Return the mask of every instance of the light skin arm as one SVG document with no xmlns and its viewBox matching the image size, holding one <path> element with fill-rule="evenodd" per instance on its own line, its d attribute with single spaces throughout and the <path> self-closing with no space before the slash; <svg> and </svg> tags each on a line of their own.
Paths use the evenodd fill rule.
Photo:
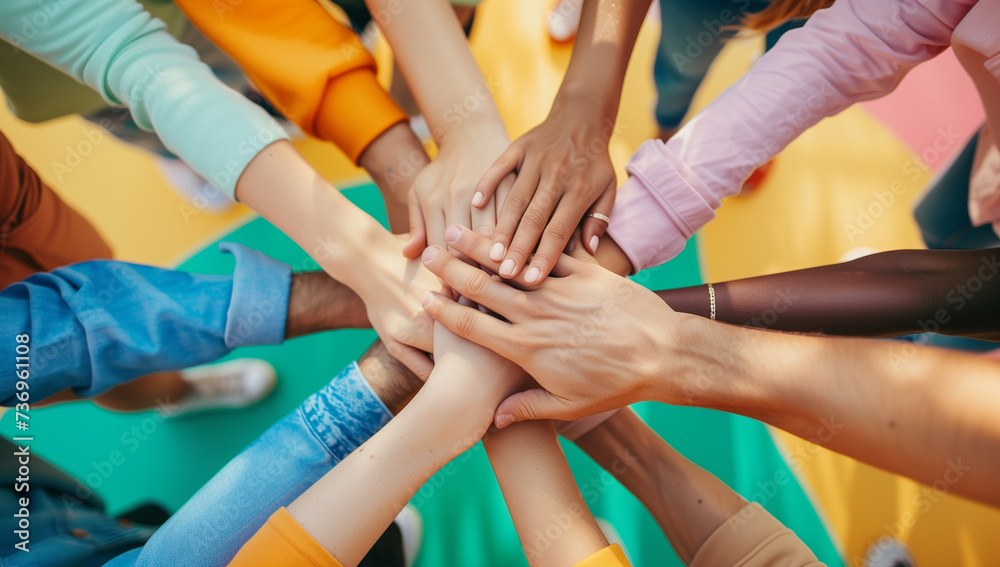
<svg viewBox="0 0 1000 567">
<path fill-rule="evenodd" d="M 517 424 L 501 431 L 493 430 L 483 438 L 483 443 L 500 486 L 528 561 L 532 567 L 562 567 L 575 564 L 607 546 L 607 540 L 584 502 L 560 447 L 552 421 L 544 420 Z M 548 534 L 553 524 L 559 527 L 559 537 L 551 538 Z"/>
<path fill-rule="evenodd" d="M 419 299 L 423 289 L 440 289 L 440 283 L 417 263 L 400 258 L 403 239 L 387 232 L 373 219 L 351 203 L 312 169 L 287 141 L 278 141 L 268 146 L 253 158 L 240 177 L 236 189 L 237 197 L 266 218 L 308 252 L 327 273 L 356 292 L 366 305 L 371 323 L 393 355 L 419 375 L 426 376 L 432 364 L 419 350 L 430 351 L 432 347 L 432 325 L 420 308 Z"/>
<path fill-rule="evenodd" d="M 511 174 L 516 174 L 516 180 L 500 211 L 490 257 L 501 263 L 500 276 L 515 277 L 526 269 L 525 281 L 533 285 L 546 277 L 586 212 L 611 215 L 617 186 L 614 170 L 608 151 L 608 143 L 614 132 L 623 81 L 635 41 L 650 5 L 649 0 L 586 0 L 583 4 L 580 26 L 569 67 L 546 120 L 510 145 L 477 185 L 473 203 L 486 203 L 501 182 Z M 600 236 L 607 230 L 607 222 L 588 217 L 583 223 L 583 243 L 591 253 L 597 250 Z"/>
<path fill-rule="evenodd" d="M 492 199 L 483 209 L 472 210 L 471 203 L 475 185 L 489 167 L 509 144 L 509 139 L 486 80 L 477 66 L 452 7 L 444 0 L 368 0 L 367 4 L 393 50 L 395 59 L 406 80 L 440 150 L 434 162 L 424 169 L 413 186 L 410 208 L 411 236 L 404 251 L 408 258 L 417 258 L 428 242 L 441 245 L 443 232 L 449 224 L 458 222 L 490 234 L 495 224 L 495 210 Z"/>
<path fill-rule="evenodd" d="M 658 524 L 679 557 L 685 564 L 689 564 L 697 552 L 718 527 L 747 504 L 743 498 L 710 473 L 685 458 L 668 444 L 629 409 L 623 409 L 600 425 L 578 439 L 575 443 L 641 501 Z"/>
<path fill-rule="evenodd" d="M 425 298 L 425 308 L 439 323 L 519 364 L 545 388 L 518 393 L 503 402 L 497 410 L 497 426 L 530 418 L 571 419 L 645 400 L 713 408 L 758 419 L 809 440 L 820 431 L 834 429 L 825 444 L 827 448 L 928 484 L 944 479 L 953 493 L 1000 506 L 1000 424 L 993 401 L 1000 397 L 1000 363 L 977 356 L 896 342 L 795 335 L 732 326 L 672 311 L 653 293 L 592 263 L 563 256 L 552 279 L 533 291 L 521 291 L 496 281 L 442 252 L 426 262 L 453 290 L 505 317 L 509 323 L 457 304 L 436 293 Z M 492 267 L 482 253 L 489 243 L 470 231 L 463 231 L 449 244 L 487 267 Z"/>
<path fill-rule="evenodd" d="M 409 404 L 377 434 L 350 455 L 305 492 L 288 507 L 289 512 L 317 541 L 345 566 L 357 565 L 367 551 L 415 492 L 442 466 L 480 440 L 491 423 L 493 411 L 497 403 L 516 388 L 517 383 L 501 379 L 483 380 L 480 370 L 483 366 L 500 364 L 495 355 L 486 350 L 455 338 L 442 328 L 435 335 L 439 350 L 434 372 Z M 521 372 L 509 363 L 505 363 L 506 372 Z M 330 510 L 355 512 L 330 514 Z"/>
</svg>

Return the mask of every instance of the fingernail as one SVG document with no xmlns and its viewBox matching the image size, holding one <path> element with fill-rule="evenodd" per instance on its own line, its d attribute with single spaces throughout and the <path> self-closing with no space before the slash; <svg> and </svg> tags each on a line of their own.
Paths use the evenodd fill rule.
<svg viewBox="0 0 1000 567">
<path fill-rule="evenodd" d="M 426 291 L 422 298 L 422 304 L 424 308 L 428 307 L 432 303 L 434 299 L 434 295 L 431 291 Z"/>
<path fill-rule="evenodd" d="M 531 267 L 528 271 L 525 276 L 525 283 L 533 283 L 539 279 L 540 274 L 540 270 L 536 267 Z"/>
<path fill-rule="evenodd" d="M 497 428 L 503 428 L 510 424 L 514 421 L 512 414 L 501 414 L 496 417 L 495 422 Z"/>
<path fill-rule="evenodd" d="M 444 234 L 444 238 L 447 243 L 452 244 L 458 241 L 461 235 L 461 229 L 455 225 L 450 225 L 446 230 Z"/>
<path fill-rule="evenodd" d="M 499 261 L 503 259 L 504 253 L 504 247 L 502 243 L 497 242 L 492 245 L 489 255 L 490 259 L 494 261 Z"/>
<path fill-rule="evenodd" d="M 432 261 L 436 256 L 439 250 L 434 246 L 430 246 L 425 249 L 422 256 L 423 263 L 428 263 Z"/>
<path fill-rule="evenodd" d="M 499 269 L 500 275 L 505 276 L 509 276 L 513 274 L 515 267 L 515 262 L 511 259 L 506 259 L 501 265 Z"/>
<path fill-rule="evenodd" d="M 472 200 L 472 205 L 476 207 L 480 206 L 482 203 L 484 199 L 484 195 L 480 192 L 476 192 L 473 197 Z"/>
<path fill-rule="evenodd" d="M 590 239 L 590 244 L 591 252 L 592 254 L 596 253 L 599 243 L 599 237 L 595 235 Z"/>
</svg>

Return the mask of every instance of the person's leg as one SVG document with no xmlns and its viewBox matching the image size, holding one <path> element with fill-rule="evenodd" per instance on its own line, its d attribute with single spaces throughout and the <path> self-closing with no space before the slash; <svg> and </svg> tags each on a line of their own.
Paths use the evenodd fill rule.
<svg viewBox="0 0 1000 567">
<path fill-rule="evenodd" d="M 735 30 L 729 27 L 741 23 L 745 10 L 754 11 L 762 9 L 769 3 L 758 0 L 747 2 L 735 2 L 731 0 L 660 0 L 661 25 L 661 36 L 654 66 L 654 78 L 658 95 L 656 118 L 660 131 L 660 139 L 669 139 L 679 128 L 697 90 L 712 63 L 721 50 L 725 42 L 735 34 Z"/>
<path fill-rule="evenodd" d="M 241 547 L 275 511 L 291 502 L 358 446 L 382 427 L 419 387 L 419 380 L 391 358 L 381 343 L 376 343 L 357 364 L 351 364 L 322 389 L 308 398 L 295 410 L 270 428 L 231 461 L 185 504 L 149 541 L 136 559 L 135 564 L 153 566 L 183 564 L 187 558 L 198 557 L 202 566 L 226 565 Z M 132 565 L 124 559 L 121 564 L 113 561 L 110 565 Z"/>
<path fill-rule="evenodd" d="M 914 215 L 925 243 L 930 249 L 977 249 L 997 246 L 1000 241 L 990 225 L 973 228 L 968 208 L 969 182 L 979 134 L 977 132 L 947 169 L 937 180 L 922 198 L 915 208 Z"/>
</svg>

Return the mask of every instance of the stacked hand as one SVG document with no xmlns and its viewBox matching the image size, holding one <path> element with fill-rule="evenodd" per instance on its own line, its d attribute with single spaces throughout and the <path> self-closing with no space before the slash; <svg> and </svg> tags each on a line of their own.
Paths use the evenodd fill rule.
<svg viewBox="0 0 1000 567">
<path fill-rule="evenodd" d="M 455 292 L 495 312 L 507 321 L 457 303 L 446 295 L 430 292 L 424 297 L 424 307 L 431 316 L 458 335 L 488 348 L 525 369 L 545 389 L 533 389 L 510 396 L 496 411 L 498 428 L 523 419 L 574 419 L 644 400 L 665 398 L 662 392 L 653 392 L 649 377 L 657 375 L 679 333 L 677 328 L 688 316 L 673 313 L 655 294 L 600 267 L 579 250 L 576 258 L 563 255 L 557 260 L 552 277 L 530 291 L 523 291 L 524 281 L 519 276 L 509 285 L 484 271 L 468 265 L 440 247 L 429 247 L 423 257 L 424 264 Z M 448 245 L 493 271 L 499 264 L 489 258 L 490 241 L 466 228 L 452 226 L 444 234 Z M 605 353 L 617 353 L 612 360 Z"/>
<path fill-rule="evenodd" d="M 486 173 L 476 187 L 472 205 L 485 208 L 492 206 L 491 196 L 498 194 L 499 213 L 488 257 L 498 264 L 498 273 L 507 279 L 523 274 L 523 281 L 532 285 L 539 284 L 549 273 L 583 218 L 583 241 L 589 252 L 594 253 L 607 227 L 605 218 L 611 214 L 616 190 L 616 176 L 608 151 L 608 144 L 614 128 L 613 120 L 606 124 L 585 115 L 596 110 L 583 103 L 554 105 L 551 113 L 545 121 L 512 143 Z M 515 173 L 516 178 L 508 195 L 497 189 Z M 598 213 L 598 217 L 584 217 L 590 213 Z M 533 251 L 530 265 L 525 268 Z"/>
</svg>

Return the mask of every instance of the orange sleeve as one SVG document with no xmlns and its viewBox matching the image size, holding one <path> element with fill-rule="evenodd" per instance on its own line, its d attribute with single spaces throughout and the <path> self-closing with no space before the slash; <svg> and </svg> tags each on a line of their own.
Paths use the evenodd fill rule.
<svg viewBox="0 0 1000 567">
<path fill-rule="evenodd" d="M 576 563 L 574 567 L 630 567 L 630 563 L 626 557 L 618 544 L 613 544 L 589 556 L 582 561 Z"/>
<path fill-rule="evenodd" d="M 354 32 L 334 19 L 314 0 L 243 0 L 236 8 L 224 3 L 201 0 L 176 0 L 176 4 L 186 13 L 191 22 L 217 46 L 235 60 L 268 100 L 287 118 L 308 134 L 334 143 L 355 163 L 370 143 L 387 129 L 408 118 L 377 82 L 374 60 Z"/>
<path fill-rule="evenodd" d="M 251 539 L 246 542 L 229 564 L 230 567 L 342 567 L 340 563 L 334 558 L 300 525 L 283 506 L 270 517 Z"/>
</svg>

